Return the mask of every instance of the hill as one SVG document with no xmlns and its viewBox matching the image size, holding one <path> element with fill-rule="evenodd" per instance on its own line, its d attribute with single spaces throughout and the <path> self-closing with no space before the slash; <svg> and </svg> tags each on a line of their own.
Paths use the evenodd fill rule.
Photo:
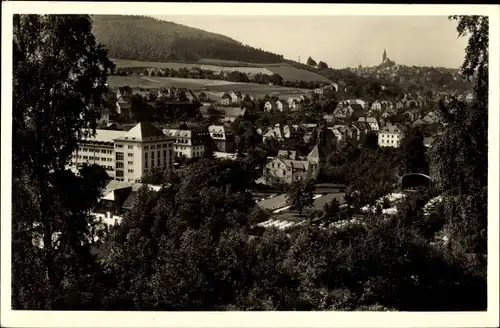
<svg viewBox="0 0 500 328">
<path fill-rule="evenodd" d="M 196 61 L 204 59 L 215 59 L 231 61 L 242 61 L 252 63 L 279 63 L 283 61 L 283 56 L 249 46 L 225 36 L 178 24 L 144 16 L 100 15 L 93 15 L 93 32 L 98 42 L 103 43 L 108 48 L 110 57 L 124 59 L 155 62 L 176 61 Z"/>
</svg>

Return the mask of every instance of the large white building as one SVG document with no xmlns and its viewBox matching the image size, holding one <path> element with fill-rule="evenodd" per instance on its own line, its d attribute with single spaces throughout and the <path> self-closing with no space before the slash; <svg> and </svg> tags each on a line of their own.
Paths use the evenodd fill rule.
<svg viewBox="0 0 500 328">
<path fill-rule="evenodd" d="M 389 122 L 386 126 L 379 130 L 378 139 L 378 147 L 399 147 L 403 137 L 403 133 L 399 127 L 390 123 Z"/>
<path fill-rule="evenodd" d="M 141 122 L 128 131 L 96 130 L 96 136 L 86 140 L 80 144 L 72 159 L 72 167 L 79 167 L 82 163 L 93 164 L 97 164 L 105 168 L 109 176 L 116 180 L 131 183 L 141 182 L 141 177 L 155 170 L 166 170 L 173 164 L 174 156 L 173 152 L 174 138 L 168 136 L 163 133 L 161 129 L 148 122 Z"/>
</svg>

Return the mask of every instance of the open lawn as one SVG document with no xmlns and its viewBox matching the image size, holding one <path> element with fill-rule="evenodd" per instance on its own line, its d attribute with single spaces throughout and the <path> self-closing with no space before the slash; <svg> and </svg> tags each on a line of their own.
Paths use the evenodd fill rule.
<svg viewBox="0 0 500 328">
<path fill-rule="evenodd" d="M 135 67 L 138 68 L 169 68 L 174 69 L 199 67 L 205 70 L 209 70 L 217 72 L 224 71 L 239 71 L 245 73 L 250 73 L 255 74 L 259 73 L 268 75 L 277 74 L 281 76 L 286 81 L 297 81 L 301 80 L 305 81 L 322 82 L 332 83 L 332 81 L 316 73 L 293 67 L 286 63 L 264 64 L 258 64 L 233 61 L 209 59 L 203 59 L 196 62 L 151 62 L 131 60 L 112 59 L 117 68 Z"/>
<path fill-rule="evenodd" d="M 239 91 L 243 93 L 247 93 L 252 96 L 261 98 L 266 94 L 271 96 L 275 95 L 279 97 L 287 97 L 310 93 L 309 89 L 289 88 L 280 86 L 246 83 L 240 83 L 216 80 L 198 79 L 162 77 L 134 76 L 108 76 L 108 85 L 113 88 L 124 86 L 129 86 L 132 88 L 140 88 L 153 89 L 173 87 L 186 88 L 195 91 L 204 91 L 216 95 L 222 95 L 224 92 Z"/>
<path fill-rule="evenodd" d="M 333 82 L 323 76 L 313 72 L 301 69 L 296 68 L 286 64 L 278 66 L 270 66 L 267 68 L 274 73 L 279 75 L 286 81 L 291 81 L 293 82 L 302 80 L 305 81 L 322 82 L 331 83 Z"/>
</svg>

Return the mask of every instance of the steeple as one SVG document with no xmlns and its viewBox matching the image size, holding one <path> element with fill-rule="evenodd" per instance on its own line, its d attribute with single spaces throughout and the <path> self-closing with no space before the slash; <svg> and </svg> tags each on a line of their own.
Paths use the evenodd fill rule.
<svg viewBox="0 0 500 328">
<path fill-rule="evenodd" d="M 385 62 L 387 58 L 386 48 L 385 50 L 384 48 L 383 57 L 383 62 Z"/>
</svg>

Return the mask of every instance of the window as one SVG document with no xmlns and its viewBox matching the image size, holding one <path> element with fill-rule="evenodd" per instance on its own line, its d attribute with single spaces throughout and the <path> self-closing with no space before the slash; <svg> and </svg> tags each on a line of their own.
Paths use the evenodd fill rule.
<svg viewBox="0 0 500 328">
<path fill-rule="evenodd" d="M 144 146 L 144 150 L 148 150 L 149 148 L 149 146 Z"/>
<path fill-rule="evenodd" d="M 128 157 L 133 157 L 133 153 L 128 153 Z"/>
<path fill-rule="evenodd" d="M 173 156 L 173 151 L 171 150 L 169 150 L 169 155 L 171 159 Z"/>
<path fill-rule="evenodd" d="M 163 150 L 163 156 L 165 160 L 167 156 L 167 151 L 165 150 Z"/>
<path fill-rule="evenodd" d="M 159 149 L 160 149 L 162 145 L 161 144 L 157 144 L 156 148 Z"/>
<path fill-rule="evenodd" d="M 117 170 L 119 168 L 123 168 L 124 166 L 125 165 L 121 162 L 117 162 L 116 165 Z"/>
<path fill-rule="evenodd" d="M 163 148 L 167 148 L 167 144 L 163 144 L 162 146 Z"/>
<path fill-rule="evenodd" d="M 101 153 L 106 153 L 108 151 L 104 150 L 101 150 Z"/>
<path fill-rule="evenodd" d="M 128 173 L 133 173 L 133 169 L 128 169 Z"/>
<path fill-rule="evenodd" d="M 133 145 L 128 145 L 128 149 L 133 149 L 134 148 Z"/>
<path fill-rule="evenodd" d="M 160 158 L 158 155 L 157 162 L 157 166 L 161 166 Z"/>
<path fill-rule="evenodd" d="M 155 151 L 151 152 L 151 157 L 153 160 L 155 156 L 154 155 L 155 153 L 153 152 Z"/>
<path fill-rule="evenodd" d="M 123 177 L 124 176 L 124 172 L 121 170 L 117 170 L 116 173 L 116 177 Z"/>
<path fill-rule="evenodd" d="M 124 158 L 124 154 L 122 153 L 117 152 L 116 155 L 116 160 L 122 161 Z"/>
<path fill-rule="evenodd" d="M 133 161 L 128 161 L 128 165 L 133 165 Z"/>
<path fill-rule="evenodd" d="M 83 156 L 83 159 L 86 160 L 88 159 L 88 156 Z"/>
<path fill-rule="evenodd" d="M 121 149 L 122 147 L 123 149 L 123 145 L 121 145 L 117 144 L 116 147 L 117 148 Z"/>
</svg>

